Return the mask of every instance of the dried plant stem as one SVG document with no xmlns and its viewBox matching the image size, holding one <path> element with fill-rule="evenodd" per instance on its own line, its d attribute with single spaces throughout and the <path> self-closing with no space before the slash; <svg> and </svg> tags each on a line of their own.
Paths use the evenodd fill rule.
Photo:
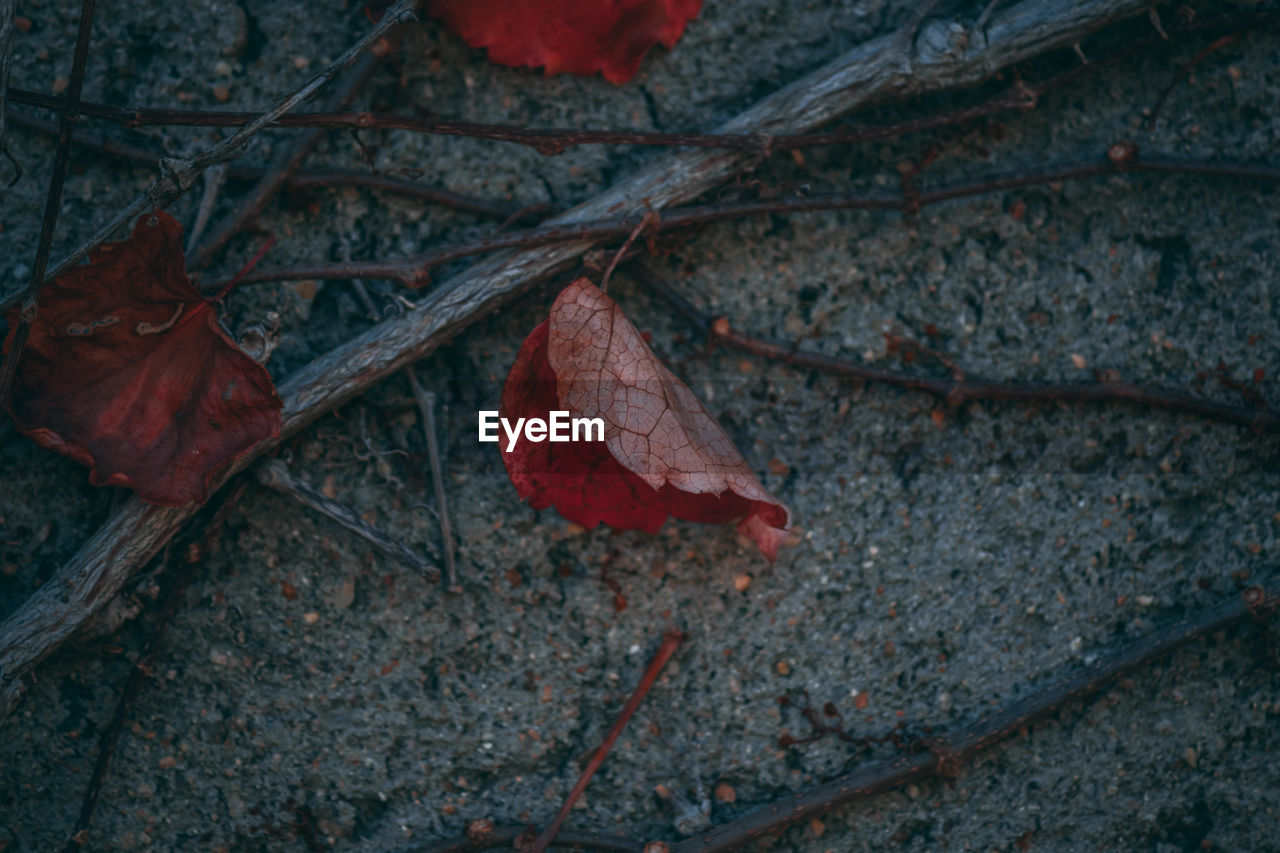
<svg viewBox="0 0 1280 853">
<path fill-rule="evenodd" d="M 458 581 L 455 556 L 455 547 L 452 531 L 443 474 L 436 433 L 436 426 L 434 414 L 435 396 L 425 391 L 419 382 L 413 366 L 404 368 L 419 412 L 425 441 L 436 504 L 436 514 L 439 520 L 445 564 L 445 582 L 447 590 L 457 593 L 462 591 Z"/>
<path fill-rule="evenodd" d="M 726 149 L 766 156 L 774 152 L 830 145 L 855 144 L 967 123 L 982 117 L 1014 109 L 1032 109 L 1040 96 L 1081 76 L 1131 56 L 1136 51 L 1169 37 L 1164 34 L 1159 38 L 1141 39 L 1112 54 L 1037 83 L 1016 82 L 1003 94 L 973 106 L 883 126 L 842 129 L 818 133 L 696 133 L 568 128 L 529 128 L 517 125 L 483 123 L 365 111 L 296 112 L 279 117 L 271 127 L 303 127 L 321 129 L 388 130 L 489 140 L 526 146 L 548 155 L 556 155 L 572 147 L 587 145 L 626 145 Z M 127 127 L 162 126 L 219 127 L 240 125 L 254 116 L 249 112 L 155 108 L 126 108 L 86 102 L 84 114 Z M 1235 37 L 1275 17 L 1274 11 L 1244 15 L 1222 16 L 1195 21 L 1173 31 L 1178 34 L 1207 30 L 1236 29 Z M 61 99 L 25 89 L 13 89 L 13 102 L 29 106 L 57 110 Z M 907 37 L 900 47 L 908 49 L 933 4 L 923 2 L 900 32 Z M 985 13 L 976 30 L 985 28 Z"/>
<path fill-rule="evenodd" d="M 606 757 L 647 694 L 663 668 L 686 638 L 684 633 L 677 631 L 669 631 L 664 634 L 663 642 L 646 668 L 639 683 L 620 712 L 614 724 L 589 761 L 552 821 L 543 830 L 529 849 L 529 853 L 543 853 L 555 839 L 564 820 Z"/>
<path fill-rule="evenodd" d="M 397 0 L 380 21 L 362 38 L 326 68 L 262 113 L 253 115 L 234 133 L 212 147 L 185 159 L 161 159 L 161 173 L 142 194 L 91 237 L 64 259 L 47 275 L 56 278 L 101 243 L 148 210 L 164 207 L 187 190 L 208 167 L 238 156 L 258 132 L 318 93 L 333 79 L 394 28 L 413 17 L 414 0 Z"/>
<path fill-rule="evenodd" d="M 871 101 L 976 84 L 1003 66 L 1076 41 L 1097 28 L 1146 8 L 1144 0 L 1027 0 L 992 15 L 984 45 L 959 55 L 922 36 L 906 47 L 891 34 L 873 39 L 769 96 L 717 130 L 724 133 L 795 133 L 823 125 Z M 281 436 L 258 445 L 217 478 L 214 488 L 326 412 L 361 394 L 377 381 L 426 356 L 469 325 L 577 259 L 594 244 L 593 239 L 521 251 L 474 266 L 430 292 L 413 310 L 386 320 L 296 372 L 279 387 L 284 404 Z M 23 678 L 114 595 L 138 566 L 155 554 L 196 508 L 192 507 L 155 507 L 132 497 L 116 510 L 76 554 L 0 625 L 0 720 L 13 710 L 24 689 Z M 659 210 L 694 199 L 737 172 L 752 159 L 739 151 L 700 150 L 673 152 L 555 220 L 558 225 L 641 214 L 646 209 Z M 132 213 L 117 220 L 131 222 Z"/>
<path fill-rule="evenodd" d="M 361 170 L 336 168 L 314 168 L 294 170 L 285 178 L 285 189 L 298 191 L 345 186 L 354 186 L 391 193 L 429 203 L 503 220 L 519 213 L 524 207 L 509 202 L 480 198 L 429 186 L 407 178 Z M 122 160 L 153 166 L 160 162 L 163 156 L 151 150 L 109 138 L 103 132 L 82 130 L 73 133 L 72 144 L 91 149 Z M 270 171 L 270 164 L 236 161 L 226 164 L 228 179 L 236 181 L 257 181 Z M 8 118 L 12 124 L 48 134 L 56 134 L 57 125 L 53 122 L 11 110 Z"/>
<path fill-rule="evenodd" d="M 242 478 L 208 516 L 208 524 L 202 526 L 198 541 L 192 541 L 186 552 L 179 556 L 179 567 L 174 574 L 160 612 L 126 681 L 111 719 L 100 735 L 98 753 L 73 831 L 64 849 L 64 853 L 77 853 L 88 840 L 88 832 L 100 793 L 126 721 L 147 678 L 151 673 L 161 641 L 181 601 L 183 593 L 195 575 L 210 544 L 221 530 L 222 524 L 244 490 L 246 482 Z"/>
<path fill-rule="evenodd" d="M 835 809 L 931 777 L 954 778 L 972 757 L 1045 719 L 1070 702 L 1086 700 L 1123 675 L 1182 648 L 1196 640 L 1250 619 L 1261 624 L 1272 618 L 1280 605 L 1280 595 L 1254 585 L 1212 607 L 1157 630 L 999 709 L 954 732 L 924 743 L 922 751 L 864 767 L 800 793 L 789 795 L 730 822 L 715 826 L 687 840 L 669 844 L 654 842 L 666 853 L 723 853 L 748 847 L 765 837 Z M 513 846 L 522 831 L 513 827 L 487 827 L 484 832 L 419 848 L 412 853 L 465 853 Z M 562 834 L 555 840 L 564 845 L 617 853 L 632 853 L 653 848 L 636 841 L 578 831 Z"/>
<path fill-rule="evenodd" d="M 476 853 L 480 851 L 499 849 L 513 850 L 527 836 L 528 828 L 521 826 L 496 826 L 486 823 L 479 828 L 473 823 L 466 836 L 411 849 L 405 853 Z M 646 844 L 629 839 L 587 831 L 561 830 L 554 839 L 556 847 L 570 850 L 593 851 L 597 853 L 646 853 Z"/>
<path fill-rule="evenodd" d="M 1164 157 L 1147 157 L 1134 153 L 1119 162 L 1106 157 L 1072 163 L 1056 164 L 1018 172 L 1005 172 L 913 189 L 910 194 L 894 191 L 833 193 L 783 198 L 727 202 L 673 209 L 659 215 L 556 224 L 495 234 L 439 248 L 400 260 L 332 262 L 258 268 L 243 280 L 246 284 L 287 280 L 368 278 L 397 280 L 409 287 L 421 287 L 431 282 L 431 270 L 449 262 L 504 249 L 528 248 L 559 243 L 627 237 L 643 228 L 654 235 L 744 217 L 842 210 L 874 210 L 913 213 L 927 206 L 966 197 L 1066 181 L 1127 174 L 1204 175 L 1270 183 L 1280 182 L 1280 167 L 1242 162 L 1210 162 Z M 220 279 L 204 284 L 204 290 L 216 290 L 222 283 Z"/>
<path fill-rule="evenodd" d="M 39 294 L 47 267 L 61 203 L 63 187 L 69 163 L 72 129 L 79 113 L 80 100 L 86 69 L 96 0 L 82 0 L 79 26 L 67 91 L 60 120 L 54 164 L 46 196 L 46 202 L 29 283 L 22 300 L 22 307 L 17 327 L 8 341 L 9 345 L 0 364 L 0 409 L 6 407 L 31 326 L 37 315 Z"/>
<path fill-rule="evenodd" d="M 739 849 L 757 839 L 836 808 L 932 776 L 954 777 L 965 763 L 984 750 L 1054 713 L 1065 704 L 1091 696 L 1115 679 L 1152 660 L 1175 651 L 1193 641 L 1250 617 L 1265 619 L 1275 612 L 1277 599 L 1259 587 L 1252 587 L 1220 604 L 1158 630 L 1048 686 L 930 744 L 929 750 L 862 768 L 827 783 L 786 798 L 747 815 L 670 846 L 670 853 L 716 853 Z"/>
<path fill-rule="evenodd" d="M 184 251 L 188 257 L 195 251 L 207 225 L 227 177 L 228 166 L 225 162 L 211 167 L 203 174 L 204 185 L 196 216 L 187 237 L 187 243 Z"/>
<path fill-rule="evenodd" d="M 552 156 L 572 147 L 595 144 L 728 149 L 765 157 L 774 152 L 827 145 L 851 144 L 889 138 L 965 123 L 996 112 L 1034 107 L 1038 95 L 1075 75 L 1085 66 L 1038 84 L 1018 84 L 1005 94 L 974 107 L 889 125 L 821 133 L 773 136 L 766 134 L 708 134 L 650 131 L 625 131 L 564 128 L 528 128 L 517 125 L 487 124 L 373 112 L 300 112 L 282 116 L 271 125 L 275 128 L 390 130 L 479 139 L 523 145 Z M 115 107 L 86 102 L 84 114 L 130 128 L 156 126 L 220 127 L 241 125 L 254 115 L 244 112 Z M 14 103 L 40 108 L 57 109 L 62 99 L 15 87 L 11 95 Z"/>
<path fill-rule="evenodd" d="M 930 394 L 954 406 L 979 401 L 1083 402 L 1121 402 L 1189 414 L 1248 427 L 1261 433 L 1280 429 L 1280 411 L 1220 403 L 1186 393 L 1139 385 L 1126 381 L 1113 371 L 1103 371 L 1093 381 L 1053 382 L 1006 381 L 971 378 L 961 373 L 950 378 L 930 377 L 870 366 L 858 361 L 828 355 L 771 342 L 733 331 L 716 331 L 711 316 L 699 310 L 661 278 L 642 264 L 634 263 L 629 269 L 641 282 L 673 306 L 684 318 L 719 344 L 766 358 L 847 378 L 879 383 Z"/>
<path fill-rule="evenodd" d="M 366 522 L 351 508 L 322 494 L 305 482 L 294 476 L 283 461 L 273 459 L 260 462 L 255 467 L 254 471 L 261 484 L 292 498 L 338 523 L 361 537 L 389 556 L 434 581 L 439 579 L 440 573 L 436 566 L 378 528 Z"/>
<path fill-rule="evenodd" d="M 0 151 L 7 151 L 4 143 L 9 71 L 11 65 L 13 37 L 15 30 L 16 0 L 0 0 Z"/>
<path fill-rule="evenodd" d="M 289 176 L 323 136 L 323 130 L 308 130 L 290 144 L 268 164 L 267 169 L 247 195 L 239 200 L 232 211 L 227 214 L 187 257 L 187 265 L 189 270 L 200 270 L 207 266 L 216 252 L 220 249 L 251 220 L 259 214 L 285 183 Z M 366 52 L 340 79 L 329 99 L 329 103 L 336 107 L 349 103 L 379 65 L 382 58 Z"/>
</svg>

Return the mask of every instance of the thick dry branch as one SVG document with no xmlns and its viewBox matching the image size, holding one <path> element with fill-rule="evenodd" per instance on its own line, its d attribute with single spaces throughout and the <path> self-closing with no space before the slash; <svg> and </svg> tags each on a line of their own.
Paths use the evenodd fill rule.
<svg viewBox="0 0 1280 853">
<path fill-rule="evenodd" d="M 635 264 L 629 269 L 647 286 L 670 304 L 695 327 L 711 336 L 716 343 L 766 358 L 851 379 L 880 383 L 933 395 L 954 406 L 977 401 L 1078 402 L 1126 403 L 1194 415 L 1244 426 L 1259 432 L 1280 430 L 1280 411 L 1252 406 L 1221 403 L 1183 392 L 1136 384 L 1125 380 L 1114 371 L 1099 371 L 1097 379 L 1066 382 L 1003 381 L 959 376 L 948 378 L 930 377 L 866 365 L 862 362 L 779 344 L 739 333 L 729 328 L 717 329 L 711 316 L 701 311 L 642 264 Z"/>
<path fill-rule="evenodd" d="M 798 133 L 819 127 L 871 102 L 979 83 L 1001 67 L 1079 40 L 1093 30 L 1146 8 L 1143 0 L 1027 0 L 994 13 L 983 37 L 958 43 L 950 21 L 928 21 L 915 39 L 906 41 L 891 33 L 866 42 L 836 60 L 775 93 L 716 130 L 723 133 Z M 594 244 L 589 239 L 517 252 L 473 266 L 427 295 L 415 309 L 381 323 L 296 372 L 279 387 L 284 403 L 281 438 L 262 443 L 219 477 L 215 487 L 323 414 L 359 395 L 380 379 L 433 352 L 462 329 L 574 261 Z M 160 508 L 132 498 L 119 507 L 71 560 L 0 625 L 0 719 L 10 712 L 23 692 L 23 678 L 105 604 L 139 565 L 152 557 L 196 507 Z M 752 155 L 739 151 L 697 150 L 671 153 L 589 201 L 557 217 L 556 225 L 638 215 L 649 209 L 659 210 L 694 199 L 749 164 Z"/>
<path fill-rule="evenodd" d="M 505 249 L 528 248 L 564 242 L 627 237 L 642 229 L 650 235 L 707 225 L 715 222 L 753 216 L 782 215 L 841 210 L 874 210 L 913 213 L 924 207 L 961 198 L 1060 182 L 1124 174 L 1203 175 L 1272 183 L 1280 181 L 1280 167 L 1244 162 L 1207 162 L 1184 159 L 1140 156 L 1132 147 L 1120 143 L 1121 159 L 1102 157 L 1089 161 L 1050 165 L 1026 171 L 1000 173 L 914 189 L 910 192 L 882 191 L 817 194 L 807 196 L 727 202 L 674 209 L 648 219 L 636 217 L 552 225 L 498 233 L 442 247 L 400 260 L 331 262 L 257 268 L 240 281 L 244 284 L 291 280 L 371 278 L 397 280 L 411 288 L 430 284 L 432 270 L 448 262 Z M 206 293 L 216 292 L 227 285 L 221 278 L 202 285 Z"/>
</svg>

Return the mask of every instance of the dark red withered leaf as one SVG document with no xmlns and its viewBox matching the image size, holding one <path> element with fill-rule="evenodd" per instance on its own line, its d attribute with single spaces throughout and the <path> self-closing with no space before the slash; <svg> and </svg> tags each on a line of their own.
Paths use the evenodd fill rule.
<svg viewBox="0 0 1280 853">
<path fill-rule="evenodd" d="M 149 502 L 167 506 L 205 500 L 211 476 L 259 441 L 279 433 L 281 402 L 265 369 L 238 348 L 217 323 L 214 301 L 205 299 L 192 286 L 184 270 L 181 226 L 166 212 L 142 215 L 128 240 L 103 244 L 84 265 L 45 285 L 9 402 L 16 427 L 40 444 L 88 465 L 92 484 L 128 486 Z M 17 309 L 10 312 L 7 353 L 17 327 Z"/>
<path fill-rule="evenodd" d="M 646 52 L 657 42 L 671 49 L 680 38 L 687 23 L 698 15 L 703 0 L 428 0 L 427 14 L 440 19 L 471 46 L 487 48 L 491 61 L 512 66 L 544 67 L 547 75 L 562 72 L 584 75 L 600 72 L 609 82 L 622 83 L 634 76 Z"/>
<path fill-rule="evenodd" d="M 517 418 L 546 418 L 554 410 L 570 412 L 570 417 L 603 418 L 605 441 L 535 442 L 520 437 L 512 451 L 502 453 L 507 471 L 520 496 L 538 510 L 552 505 L 567 519 L 588 528 L 604 523 L 615 528 L 656 532 L 668 517 L 710 523 L 739 520 L 739 531 L 754 540 L 770 561 L 788 537 L 789 511 L 767 492 L 728 436 L 690 390 L 655 356 L 617 304 L 584 277 L 569 285 L 555 300 L 547 320 L 532 331 L 518 353 L 503 390 L 501 415 L 514 425 Z"/>
</svg>

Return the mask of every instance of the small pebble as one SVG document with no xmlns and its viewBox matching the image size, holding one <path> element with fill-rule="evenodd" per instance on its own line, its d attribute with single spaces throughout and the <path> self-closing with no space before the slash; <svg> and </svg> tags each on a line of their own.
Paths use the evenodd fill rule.
<svg viewBox="0 0 1280 853">
<path fill-rule="evenodd" d="M 739 592 L 743 592 L 747 590 L 752 581 L 752 575 L 745 573 L 736 575 L 733 581 L 733 587 Z"/>
<path fill-rule="evenodd" d="M 733 786 L 726 782 L 720 782 L 716 787 L 714 793 L 716 800 L 722 803 L 732 803 L 736 801 L 736 791 Z"/>
<path fill-rule="evenodd" d="M 57 76 L 52 84 L 51 91 L 55 94 L 60 94 L 68 88 L 69 84 L 69 79 L 65 76 Z"/>
<path fill-rule="evenodd" d="M 230 90 L 228 85 L 224 84 L 214 84 L 211 90 L 214 97 L 219 103 L 224 103 L 230 99 Z"/>
<path fill-rule="evenodd" d="M 781 675 L 788 675 L 790 672 L 790 665 L 785 661 L 778 661 L 776 664 L 776 671 Z"/>
</svg>

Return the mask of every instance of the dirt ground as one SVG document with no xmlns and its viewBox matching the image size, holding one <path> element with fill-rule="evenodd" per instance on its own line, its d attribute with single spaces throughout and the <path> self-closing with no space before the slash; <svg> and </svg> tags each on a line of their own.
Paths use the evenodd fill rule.
<svg viewBox="0 0 1280 853">
<path fill-rule="evenodd" d="M 1275 588 L 1280 541 L 1280 456 L 1274 435 L 1126 405 L 974 404 L 955 410 L 925 395 L 838 381 L 728 351 L 713 351 L 622 268 L 610 292 L 724 426 L 768 488 L 793 509 L 797 541 L 771 566 L 731 528 L 669 522 L 658 535 L 579 529 L 519 502 L 494 445 L 477 443 L 476 410 L 494 408 L 516 348 L 544 315 L 564 277 L 472 327 L 416 368 L 440 402 L 447 489 L 465 592 L 449 595 L 288 498 L 251 486 L 233 509 L 177 613 L 106 779 L 87 850 L 399 850 L 457 835 L 473 819 L 542 824 L 554 813 L 670 626 L 689 635 L 565 825 L 643 839 L 675 840 L 896 750 L 858 750 L 835 736 L 782 749 L 781 735 L 807 736 L 810 725 L 779 696 L 834 704 L 853 733 L 955 728 L 1071 667 L 1255 582 Z M 885 335 L 929 342 L 975 376 L 1036 380 L 1088 379 L 1094 369 L 1239 402 L 1217 370 L 1280 406 L 1280 208 L 1273 185 L 1175 174 L 1072 182 L 951 202 L 912 215 L 848 212 L 739 220 L 707 228 L 648 264 L 696 303 L 743 331 L 885 366 L 938 373 L 928 359 L 905 366 Z M 759 845 L 781 851 L 940 850 L 1280 850 L 1280 677 L 1253 627 L 1202 640 L 981 756 L 951 783 L 930 781 L 838 810 Z M 798 3 L 710 0 L 674 51 L 655 50 L 629 85 L 498 67 L 432 22 L 419 26 L 360 96 L 365 106 L 533 126 L 706 130 L 862 41 L 901 26 L 912 4 L 867 0 Z M 1153 154 L 1275 162 L 1280 154 L 1280 33 L 1272 26 L 1223 45 L 1181 79 L 1149 129 L 1145 119 L 1179 69 L 1213 40 L 1201 35 L 1139 52 L 1043 97 L 1036 108 L 946 134 L 771 157 L 743 182 L 789 193 L 900 185 L 899 165 L 938 151 L 924 178 L 957 178 L 1094 156 L 1122 138 Z M 140 0 L 99 10 L 85 98 L 119 105 L 260 108 L 342 51 L 368 24 L 338 0 L 183 4 Z M 0 733 L 0 851 L 57 850 L 73 825 L 103 730 L 158 608 L 142 579 L 143 617 L 55 655 Z M 292 469 L 426 555 L 440 552 L 423 442 L 407 381 L 397 375 L 287 444 Z M 483 141 L 367 131 L 359 138 L 380 170 L 420 170 L 422 182 L 520 204 L 579 202 L 662 153 L 591 145 L 554 156 Z M 84 469 L 12 434 L 0 449 L 0 618 L 14 611 L 103 521 L 118 495 L 89 486 Z M 390 258 L 491 231 L 494 221 L 357 189 L 281 196 L 258 222 L 280 239 L 270 262 Z M 224 321 L 235 331 L 274 310 L 284 318 L 282 345 L 268 366 L 277 380 L 371 324 L 347 281 L 246 286 L 229 297 Z M 51 139 L 11 126 L 6 143 L 26 170 L 0 210 L 0 292 L 26 283 L 53 156 Z M 146 185 L 154 171 L 82 151 L 74 156 L 54 258 L 91 233 Z M 54 93 L 68 70 L 79 2 L 20 0 L 13 85 Z M 1010 74 L 979 91 L 875 109 L 859 118 L 873 124 L 945 109 L 1003 92 Z M 174 154 L 205 145 L 209 131 L 151 128 L 112 135 Z M 308 162 L 361 169 L 366 156 L 347 132 L 332 132 Z M 1102 56 L 1153 32 L 1143 17 L 1087 41 L 1084 56 Z M 1018 70 L 1036 81 L 1081 61 L 1064 49 Z M 263 239 L 255 232 L 235 239 L 219 264 L 235 270 Z M 934 13 L 972 23 L 985 3 L 953 2 Z M 264 161 L 290 134 L 271 131 L 247 155 Z M 394 310 L 392 282 L 368 281 L 378 303 Z M 193 221 L 198 190 L 171 208 L 182 223 Z M 654 794 L 660 784 L 695 802 L 682 811 Z M 1252 5 L 1192 3 L 1203 15 Z"/>
</svg>

